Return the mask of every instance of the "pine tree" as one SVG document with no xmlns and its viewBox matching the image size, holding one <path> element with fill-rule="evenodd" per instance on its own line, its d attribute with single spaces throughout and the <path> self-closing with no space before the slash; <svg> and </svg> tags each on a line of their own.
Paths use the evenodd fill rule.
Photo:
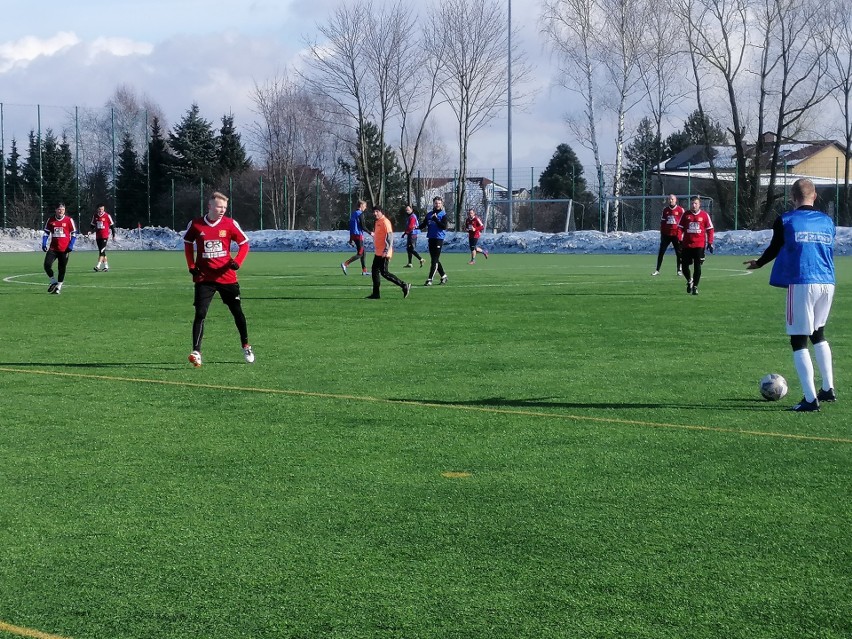
<svg viewBox="0 0 852 639">
<path fill-rule="evenodd" d="M 115 216 L 122 219 L 127 227 L 129 221 L 131 226 L 147 220 L 147 200 L 146 175 L 142 173 L 137 154 L 133 146 L 133 139 L 129 132 L 125 132 L 122 141 L 116 173 L 116 193 Z"/>
<path fill-rule="evenodd" d="M 625 149 L 625 194 L 640 195 L 651 194 L 652 189 L 651 180 L 654 168 L 667 156 L 667 149 L 656 132 L 656 127 L 650 118 L 644 117 L 640 122 L 632 141 Z"/>
<path fill-rule="evenodd" d="M 41 191 L 41 167 L 40 139 L 33 130 L 29 130 L 28 141 L 27 156 L 21 168 L 21 176 L 23 188 L 23 194 L 38 199 Z"/>
<path fill-rule="evenodd" d="M 217 141 L 210 122 L 200 117 L 198 105 L 194 103 L 169 136 L 169 144 L 174 154 L 173 176 L 179 181 L 196 186 L 202 179 L 205 184 L 211 184 L 217 178 L 219 160 L 217 150 Z"/>
<path fill-rule="evenodd" d="M 371 121 L 364 124 L 364 134 L 367 150 L 366 155 L 372 184 L 376 185 L 377 192 L 384 192 L 384 202 L 374 202 L 373 205 L 381 205 L 388 211 L 392 210 L 398 205 L 404 203 L 406 191 L 406 186 L 404 173 L 400 166 L 394 150 L 391 146 L 385 144 L 380 136 L 378 127 Z M 360 142 L 362 138 L 359 131 L 357 138 L 359 140 L 352 154 L 353 164 L 341 163 L 343 169 L 353 168 L 360 187 L 359 191 L 363 193 L 366 189 L 367 177 L 362 160 Z M 385 174 L 381 176 L 381 155 L 384 151 Z M 383 190 L 377 186 L 384 183 Z"/>
<path fill-rule="evenodd" d="M 22 197 L 24 187 L 22 173 L 22 168 L 20 162 L 20 155 L 17 148 L 17 142 L 14 137 L 11 141 L 11 150 L 5 164 L 5 174 L 6 194 L 7 202 L 15 203 Z"/>
<path fill-rule="evenodd" d="M 149 191 L 151 206 L 151 220 L 154 224 L 166 226 L 171 225 L 171 208 L 168 204 L 171 198 L 171 182 L 175 160 L 163 136 L 159 119 L 155 117 L 152 121 L 149 143 L 141 168 L 142 172 L 149 181 Z"/>
<path fill-rule="evenodd" d="M 724 128 L 707 115 L 702 116 L 700 110 L 694 110 L 687 118 L 684 123 L 683 129 L 668 136 L 665 142 L 672 156 L 692 145 L 698 144 L 711 146 L 728 144 L 728 136 Z"/>
<path fill-rule="evenodd" d="M 233 114 L 222 116 L 222 126 L 217 140 L 218 156 L 218 165 L 220 177 L 238 176 L 251 167 L 251 162 L 248 157 L 246 150 L 241 141 L 241 135 L 236 131 Z"/>
<path fill-rule="evenodd" d="M 539 178 L 539 186 L 542 197 L 557 199 L 585 199 L 588 195 L 586 181 L 583 175 L 584 171 L 583 167 L 570 145 L 561 142 L 557 147 L 547 166 Z"/>
</svg>

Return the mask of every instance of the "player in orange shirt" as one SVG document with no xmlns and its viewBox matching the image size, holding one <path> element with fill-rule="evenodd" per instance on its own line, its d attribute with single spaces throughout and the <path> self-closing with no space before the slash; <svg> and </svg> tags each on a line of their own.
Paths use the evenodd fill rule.
<svg viewBox="0 0 852 639">
<path fill-rule="evenodd" d="M 372 209 L 375 216 L 375 227 L 373 233 L 375 253 L 371 271 L 372 275 L 373 290 L 368 299 L 380 299 L 380 282 L 382 277 L 402 288 L 404 298 L 408 298 L 411 288 L 411 284 L 402 281 L 388 270 L 390 260 L 393 254 L 393 229 L 390 220 L 385 216 L 381 207 L 376 206 Z"/>
</svg>

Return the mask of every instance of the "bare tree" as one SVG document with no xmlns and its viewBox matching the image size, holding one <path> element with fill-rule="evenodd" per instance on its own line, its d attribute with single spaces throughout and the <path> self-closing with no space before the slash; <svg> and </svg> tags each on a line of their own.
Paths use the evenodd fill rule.
<svg viewBox="0 0 852 639">
<path fill-rule="evenodd" d="M 507 77 L 509 43 L 508 32 L 501 27 L 507 23 L 507 16 L 503 4 L 494 0 L 441 0 L 432 23 L 441 25 L 444 31 L 441 35 L 444 41 L 444 63 L 441 69 L 440 91 L 453 111 L 458 123 L 459 178 L 456 185 L 455 210 L 456 224 L 460 219 L 466 181 L 468 148 L 471 137 L 490 122 L 496 113 L 507 105 L 508 82 Z M 527 67 L 517 50 L 513 50 L 513 81 L 521 83 L 527 71 Z"/>
<path fill-rule="evenodd" d="M 366 59 L 364 38 L 372 29 L 372 2 L 359 1 L 351 5 L 341 4 L 334 10 L 327 23 L 317 26 L 321 38 L 308 43 L 306 70 L 300 74 L 307 86 L 316 94 L 326 96 L 334 110 L 329 114 L 333 119 L 344 115 L 354 134 L 361 137 L 357 146 L 364 169 L 365 188 L 371 201 L 378 202 L 378 184 L 373 184 L 365 136 L 365 126 L 375 114 L 375 100 L 369 78 L 370 69 Z"/>
<path fill-rule="evenodd" d="M 688 95 L 688 89 L 684 83 L 683 64 L 685 60 L 685 48 L 682 40 L 680 22 L 669 6 L 669 2 L 665 1 L 652 6 L 646 4 L 646 17 L 642 48 L 638 61 L 640 71 L 639 75 L 646 95 L 657 138 L 663 140 L 662 128 L 663 122 L 677 103 L 682 101 Z M 658 176 L 660 193 L 666 192 L 661 172 Z M 655 164 L 659 165 L 664 157 L 655 157 Z"/>
<path fill-rule="evenodd" d="M 266 178 L 263 195 L 270 206 L 275 228 L 295 229 L 299 210 L 300 190 L 304 192 L 306 180 L 316 179 L 319 170 L 329 182 L 335 182 L 341 135 L 328 116 L 328 105 L 298 82 L 293 80 L 284 72 L 261 84 L 256 84 L 252 97 L 255 111 L 259 117 L 249 128 L 252 144 L 262 161 Z"/>
<path fill-rule="evenodd" d="M 825 81 L 829 66 L 828 53 L 831 39 L 819 37 L 830 25 L 825 25 L 822 5 L 815 0 L 763 0 L 760 25 L 762 38 L 761 51 L 760 104 L 767 103 L 767 110 L 775 119 L 767 121 L 767 129 L 773 133 L 774 142 L 768 152 L 769 181 L 763 212 L 764 219 L 772 213 L 776 196 L 775 188 L 777 173 L 781 166 L 780 149 L 783 139 L 794 136 L 803 117 L 830 95 L 832 87 Z M 760 161 L 755 161 L 753 180 L 759 180 Z M 759 143 L 763 129 L 758 129 Z"/>
<path fill-rule="evenodd" d="M 439 97 L 440 75 L 445 47 L 443 38 L 434 39 L 431 34 L 425 34 L 408 46 L 402 46 L 393 67 L 396 87 L 396 109 L 399 126 L 398 150 L 406 182 L 406 201 L 410 203 L 414 197 L 414 177 L 418 169 L 421 153 L 429 135 L 427 126 L 434 109 L 444 102 Z"/>
<path fill-rule="evenodd" d="M 366 34 L 365 55 L 369 72 L 369 79 L 375 96 L 376 120 L 380 140 L 384 146 L 388 122 L 399 105 L 401 75 L 399 65 L 405 63 L 406 58 L 411 59 L 411 51 L 407 46 L 407 37 L 414 29 L 414 20 L 412 11 L 399 0 L 395 4 L 371 14 L 372 27 Z M 376 203 L 385 204 L 385 176 L 387 172 L 385 153 L 379 153 L 379 183 Z M 362 138 L 361 158 L 367 157 Z"/>
<path fill-rule="evenodd" d="M 736 157 L 739 188 L 738 206 L 742 219 L 749 225 L 760 225 L 772 216 L 776 196 L 774 187 L 778 176 L 780 146 L 784 139 L 794 135 L 803 118 L 829 96 L 830 90 L 822 81 L 827 73 L 827 45 L 819 35 L 826 27 L 817 0 L 679 0 L 679 12 L 686 24 L 697 90 L 701 92 L 700 79 L 708 70 L 722 80 L 726 93 Z M 762 185 L 763 175 L 768 175 L 767 188 Z M 744 114 L 741 104 L 744 100 L 749 106 Z M 751 145 L 745 138 L 750 134 L 754 141 Z M 719 192 L 724 189 L 716 175 Z"/>
<path fill-rule="evenodd" d="M 401 0 L 395 4 L 375 9 L 372 0 L 359 0 L 352 5 L 342 4 L 335 9 L 328 21 L 317 28 L 322 38 L 309 43 L 305 71 L 302 75 L 306 83 L 315 93 L 325 96 L 333 107 L 330 112 L 335 122 L 339 122 L 342 114 L 352 130 L 360 173 L 370 201 L 377 204 L 383 201 L 386 171 L 384 154 L 378 154 L 380 167 L 371 166 L 367 132 L 369 124 L 375 124 L 383 143 L 388 122 L 393 116 L 398 103 L 398 86 L 397 61 L 405 53 L 408 34 L 414 30 L 413 13 Z"/>
<path fill-rule="evenodd" d="M 617 198 L 621 193 L 623 182 L 623 174 L 626 116 L 644 97 L 639 90 L 640 68 L 640 59 L 642 51 L 642 39 L 651 6 L 645 4 L 643 0 L 598 0 L 604 16 L 603 26 L 605 31 L 599 35 L 599 41 L 603 44 L 605 37 L 608 45 L 598 47 L 608 81 L 608 85 L 614 90 L 609 95 L 613 98 L 606 103 L 613 113 L 616 121 L 615 160 L 612 189 L 612 193 Z M 616 205 L 613 210 L 613 230 L 619 230 L 619 209 L 616 198 Z"/>
<path fill-rule="evenodd" d="M 839 108 L 843 121 L 843 137 L 845 154 L 844 169 L 844 185 L 845 221 L 850 224 L 852 205 L 850 201 L 850 159 L 852 159 L 852 5 L 846 0 L 834 0 L 827 20 L 837 26 L 832 35 L 829 56 L 829 75 L 832 84 L 836 87 L 833 96 Z"/>
<path fill-rule="evenodd" d="M 597 130 L 599 121 L 597 109 L 600 98 L 601 65 L 597 55 L 597 35 L 601 30 L 601 15 L 594 0 L 545 0 L 543 6 L 542 29 L 559 59 L 560 83 L 567 89 L 578 94 L 581 98 L 583 106 L 583 117 L 577 121 L 568 114 L 568 124 L 578 141 L 592 152 L 597 174 L 601 176 L 602 164 Z"/>
</svg>

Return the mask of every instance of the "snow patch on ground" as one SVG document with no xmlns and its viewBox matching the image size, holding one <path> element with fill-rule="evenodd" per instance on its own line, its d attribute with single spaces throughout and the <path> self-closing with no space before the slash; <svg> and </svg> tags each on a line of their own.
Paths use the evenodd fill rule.
<svg viewBox="0 0 852 639">
<path fill-rule="evenodd" d="M 586 231 L 552 234 L 529 231 L 517 233 L 486 234 L 480 240 L 480 245 L 495 253 L 622 254 L 655 254 L 659 246 L 659 231 L 647 231 L 636 233 Z M 247 232 L 252 251 L 311 252 L 350 252 L 348 231 L 315 232 L 311 231 L 282 231 L 266 230 Z M 109 250 L 183 250 L 183 233 L 162 227 L 146 227 L 139 229 L 118 229 L 116 239 L 110 242 Z M 715 246 L 717 254 L 759 256 L 769 243 L 772 234 L 771 230 L 756 231 L 729 231 L 716 233 Z M 0 230 L 0 252 L 17 252 L 40 251 L 42 232 L 30 229 L 15 228 Z M 838 227 L 835 248 L 835 255 L 849 255 L 852 251 L 852 227 Z M 467 233 L 449 232 L 444 244 L 443 251 L 464 253 L 468 251 Z M 97 250 L 94 239 L 80 236 L 76 244 L 76 250 Z M 426 250 L 425 236 L 420 237 L 418 249 Z M 366 249 L 372 248 L 372 239 L 365 237 Z M 397 233 L 396 245 L 404 245 Z"/>
</svg>

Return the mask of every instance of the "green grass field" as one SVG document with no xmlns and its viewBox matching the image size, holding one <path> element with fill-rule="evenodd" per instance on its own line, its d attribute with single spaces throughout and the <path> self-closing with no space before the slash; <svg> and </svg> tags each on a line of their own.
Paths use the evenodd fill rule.
<svg viewBox="0 0 852 639">
<path fill-rule="evenodd" d="M 838 257 L 838 287 L 827 335 L 833 347 L 838 402 L 810 415 L 783 412 L 802 396 L 783 329 L 784 292 L 767 286 L 768 268 L 746 276 L 739 257 L 710 257 L 698 297 L 687 296 L 669 254 L 661 277 L 651 278 L 654 256 L 497 255 L 468 267 L 466 254 L 445 254 L 449 285 L 424 288 L 426 269 L 403 269 L 404 255 L 395 257 L 391 270 L 416 284 L 409 300 L 385 281 L 382 301 L 365 300 L 370 278 L 340 273 L 341 254 L 252 253 L 239 275 L 257 363 L 245 365 L 231 316 L 217 299 L 210 308 L 200 370 L 189 366 L 192 288 L 181 252 L 110 253 L 111 273 L 92 273 L 95 253 L 74 253 L 61 297 L 47 294 L 41 254 L 0 254 L 3 353 L 0 357 L 0 635 L 85 639 L 383 638 L 420 639 L 570 638 L 847 639 L 852 635 L 852 394 L 846 385 L 852 371 L 852 260 Z M 792 390 L 780 403 L 761 401 L 757 382 L 768 371 L 784 374 Z"/>
</svg>

